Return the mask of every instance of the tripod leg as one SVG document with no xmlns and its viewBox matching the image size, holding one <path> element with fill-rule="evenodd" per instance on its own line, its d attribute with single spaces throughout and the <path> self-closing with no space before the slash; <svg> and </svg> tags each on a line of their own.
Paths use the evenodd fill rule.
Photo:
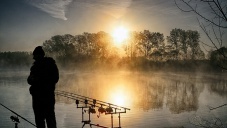
<svg viewBox="0 0 227 128">
<path fill-rule="evenodd" d="M 85 126 L 85 122 L 82 127 L 83 128 Z"/>
<path fill-rule="evenodd" d="M 15 128 L 18 128 L 18 123 L 15 123 Z"/>
</svg>

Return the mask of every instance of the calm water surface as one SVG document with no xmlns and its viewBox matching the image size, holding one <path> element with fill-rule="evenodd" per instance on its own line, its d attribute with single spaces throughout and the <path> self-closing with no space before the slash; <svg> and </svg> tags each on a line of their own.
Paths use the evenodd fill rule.
<svg viewBox="0 0 227 128">
<path fill-rule="evenodd" d="M 151 73 L 125 72 L 121 71 L 108 73 L 104 72 L 61 72 L 60 80 L 57 86 L 57 90 L 62 90 L 90 97 L 131 108 L 131 110 L 126 113 L 121 115 L 121 123 L 123 128 L 162 128 L 167 127 L 169 128 L 182 127 L 190 128 L 195 127 L 196 124 L 205 122 L 201 120 L 206 120 L 210 123 L 215 122 L 215 119 L 220 119 L 223 127 L 227 128 L 227 106 L 222 107 L 217 109 L 211 110 L 208 108 L 219 106 L 227 103 L 227 80 L 226 75 L 222 74 L 174 73 Z M 30 121 L 34 123 L 34 116 L 31 103 L 31 97 L 29 93 L 29 86 L 26 81 L 29 72 L 25 71 L 0 71 L 0 102 L 16 112 Z M 81 128 L 83 124 L 81 122 L 81 109 L 77 109 L 74 101 L 60 96 L 56 96 L 56 104 L 55 108 L 58 128 Z M 0 128 L 14 128 L 14 123 L 9 119 L 13 114 L 1 106 L 0 107 Z M 100 118 L 96 118 L 98 114 L 93 114 L 91 118 L 93 123 L 111 127 L 110 115 L 101 115 Z M 19 128 L 33 128 L 35 127 L 20 118 Z M 117 128 L 118 115 L 114 115 L 114 123 Z M 85 127 L 89 127 L 87 124 Z"/>
</svg>

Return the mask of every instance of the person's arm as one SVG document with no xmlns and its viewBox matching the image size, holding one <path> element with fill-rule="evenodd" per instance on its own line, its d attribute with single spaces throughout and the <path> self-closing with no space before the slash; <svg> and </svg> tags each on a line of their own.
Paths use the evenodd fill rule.
<svg viewBox="0 0 227 128">
<path fill-rule="evenodd" d="M 36 70 L 35 71 L 35 66 L 33 65 L 30 70 L 30 74 L 27 79 L 28 84 L 32 85 L 36 85 L 40 83 L 41 81 L 40 77 L 36 74 L 38 74 Z"/>
</svg>

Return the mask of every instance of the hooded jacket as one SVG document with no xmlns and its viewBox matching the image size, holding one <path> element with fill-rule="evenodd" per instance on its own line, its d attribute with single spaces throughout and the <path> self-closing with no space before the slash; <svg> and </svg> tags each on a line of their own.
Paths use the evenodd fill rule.
<svg viewBox="0 0 227 128">
<path fill-rule="evenodd" d="M 39 96 L 43 96 L 54 95 L 55 86 L 59 79 L 59 74 L 57 66 L 54 59 L 49 57 L 44 57 L 42 60 L 36 61 L 33 63 L 33 65 L 30 70 L 30 74 L 27 80 L 28 84 L 32 85 L 31 86 L 29 90 L 30 90 L 30 94 L 34 96 L 36 95 Z"/>
</svg>

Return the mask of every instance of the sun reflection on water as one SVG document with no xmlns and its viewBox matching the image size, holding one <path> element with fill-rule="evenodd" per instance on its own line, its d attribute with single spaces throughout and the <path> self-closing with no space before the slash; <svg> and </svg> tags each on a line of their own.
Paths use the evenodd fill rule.
<svg viewBox="0 0 227 128">
<path fill-rule="evenodd" d="M 125 107 L 130 106 L 130 101 L 129 97 L 131 97 L 130 94 L 130 92 L 128 88 L 127 91 L 125 85 L 121 84 L 116 86 L 114 86 L 116 87 L 111 90 L 110 91 L 108 95 L 109 95 L 109 99 L 107 99 L 107 100 L 116 105 Z"/>
<path fill-rule="evenodd" d="M 125 102 L 125 96 L 120 89 L 119 91 L 111 95 L 113 96 L 111 96 L 112 100 L 110 100 L 114 102 L 112 103 L 118 105 L 123 106 Z"/>
</svg>

